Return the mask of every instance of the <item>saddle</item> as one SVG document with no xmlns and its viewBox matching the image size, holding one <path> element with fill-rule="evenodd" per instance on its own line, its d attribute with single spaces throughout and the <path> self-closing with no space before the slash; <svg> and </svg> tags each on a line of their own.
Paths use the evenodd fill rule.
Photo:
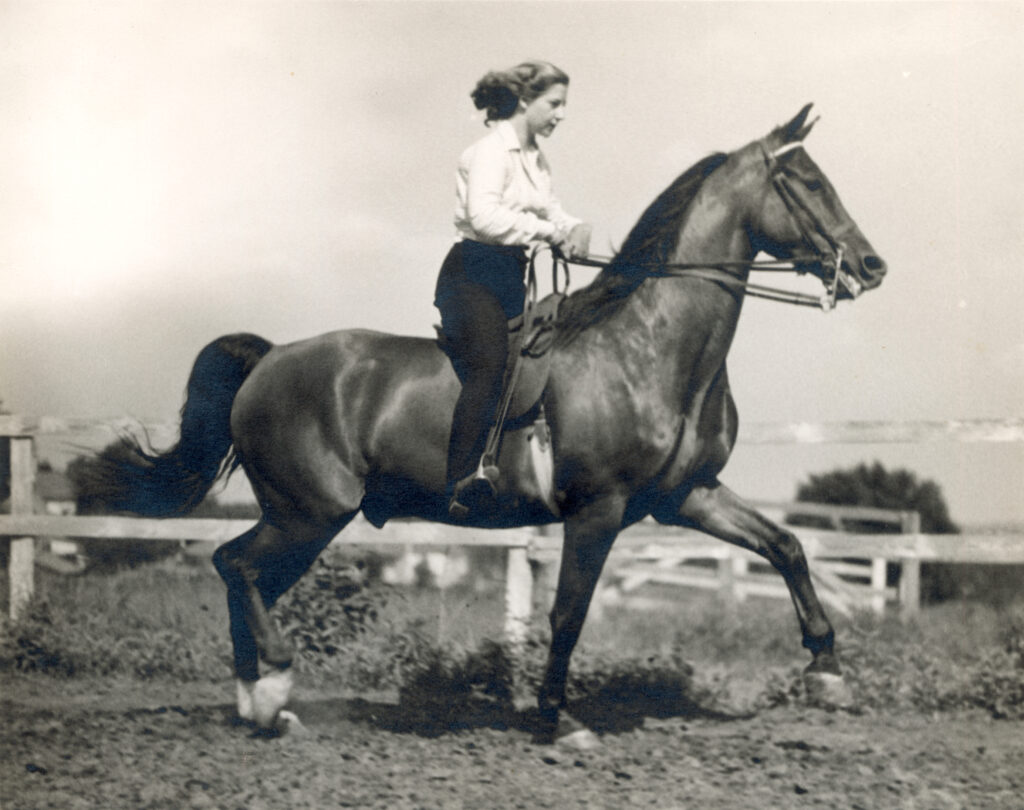
<svg viewBox="0 0 1024 810">
<path fill-rule="evenodd" d="M 520 419 L 535 409 L 546 386 L 550 368 L 550 351 L 556 332 L 557 314 L 566 294 L 558 292 L 549 295 L 534 304 L 520 315 L 508 321 L 508 357 L 498 409 L 499 422 Z M 435 325 L 438 346 L 456 363 L 457 352 L 440 325 Z"/>
</svg>

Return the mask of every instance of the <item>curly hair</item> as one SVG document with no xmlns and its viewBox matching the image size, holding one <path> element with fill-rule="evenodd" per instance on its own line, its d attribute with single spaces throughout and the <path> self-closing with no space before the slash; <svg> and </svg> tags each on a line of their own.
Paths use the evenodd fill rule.
<svg viewBox="0 0 1024 810">
<path fill-rule="evenodd" d="M 548 62 L 535 60 L 524 62 L 512 68 L 502 71 L 491 71 L 478 81 L 476 86 L 470 95 L 477 109 L 486 110 L 486 121 L 488 125 L 493 121 L 508 119 L 516 112 L 520 101 L 528 103 L 542 94 L 555 84 L 569 85 L 569 77 L 565 72 Z"/>
</svg>

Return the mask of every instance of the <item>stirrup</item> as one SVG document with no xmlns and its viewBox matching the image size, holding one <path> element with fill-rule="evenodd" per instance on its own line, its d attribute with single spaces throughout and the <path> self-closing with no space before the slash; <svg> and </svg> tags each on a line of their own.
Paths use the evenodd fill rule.
<svg viewBox="0 0 1024 810">
<path fill-rule="evenodd" d="M 474 476 L 474 480 L 485 480 L 490 487 L 493 495 L 497 495 L 497 483 L 500 477 L 500 471 L 497 465 L 490 459 L 482 459 Z M 493 463 L 486 463 L 489 461 Z"/>
<path fill-rule="evenodd" d="M 464 519 L 469 516 L 470 511 L 468 507 L 458 501 L 458 495 L 453 495 L 450 500 L 448 506 L 448 513 L 450 517 L 460 520 Z"/>
<path fill-rule="evenodd" d="M 448 506 L 449 515 L 458 519 L 463 519 L 468 516 L 473 509 L 462 502 L 462 498 L 468 495 L 468 500 L 472 503 L 478 503 L 482 498 L 495 498 L 497 494 L 497 482 L 500 475 L 500 469 L 495 464 L 485 464 L 482 459 L 480 464 L 473 474 L 464 478 L 455 484 Z"/>
</svg>

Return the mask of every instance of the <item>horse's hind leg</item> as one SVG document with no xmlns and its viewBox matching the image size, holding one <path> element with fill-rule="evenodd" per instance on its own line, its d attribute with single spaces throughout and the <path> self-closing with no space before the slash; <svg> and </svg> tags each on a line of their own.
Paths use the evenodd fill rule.
<svg viewBox="0 0 1024 810">
<path fill-rule="evenodd" d="M 801 628 L 804 646 L 812 653 L 812 662 L 806 669 L 808 685 L 823 702 L 846 706 L 851 700 L 849 691 L 842 681 L 839 663 L 834 650 L 834 630 L 814 589 L 804 551 L 796 536 L 773 523 L 723 485 L 717 483 L 711 486 L 694 488 L 678 508 L 669 513 L 655 513 L 655 517 L 662 523 L 693 527 L 726 541 L 753 551 L 766 559 L 782 576 L 788 586 Z"/>
<path fill-rule="evenodd" d="M 269 616 L 269 610 L 283 593 L 297 581 L 345 523 L 328 527 L 292 526 L 286 531 L 262 520 L 253 529 L 218 548 L 213 557 L 214 564 L 226 584 L 235 673 L 239 680 L 239 714 L 244 719 L 253 720 L 263 727 L 272 726 L 280 709 L 286 703 L 291 684 L 292 648 L 280 635 Z M 259 666 L 261 659 L 271 672 L 261 680 Z"/>
</svg>

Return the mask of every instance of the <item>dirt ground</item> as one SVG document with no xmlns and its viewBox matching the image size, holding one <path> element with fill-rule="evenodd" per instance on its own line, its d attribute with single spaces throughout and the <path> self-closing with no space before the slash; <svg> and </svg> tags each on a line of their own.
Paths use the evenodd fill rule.
<svg viewBox="0 0 1024 810">
<path fill-rule="evenodd" d="M 771 709 L 750 717 L 701 716 L 635 717 L 600 735 L 601 746 L 591 750 L 532 744 L 529 711 L 454 719 L 464 728 L 454 731 L 417 727 L 389 695 L 361 698 L 298 688 L 291 705 L 304 723 L 304 732 L 274 738 L 260 737 L 234 721 L 233 684 L 116 683 L 2 675 L 0 684 L 0 806 L 5 810 L 99 808 L 387 808 L 684 808 L 910 808 L 926 810 L 1024 808 L 1024 729 L 1019 722 L 993 720 L 978 714 L 877 716 L 788 708 Z"/>
</svg>

